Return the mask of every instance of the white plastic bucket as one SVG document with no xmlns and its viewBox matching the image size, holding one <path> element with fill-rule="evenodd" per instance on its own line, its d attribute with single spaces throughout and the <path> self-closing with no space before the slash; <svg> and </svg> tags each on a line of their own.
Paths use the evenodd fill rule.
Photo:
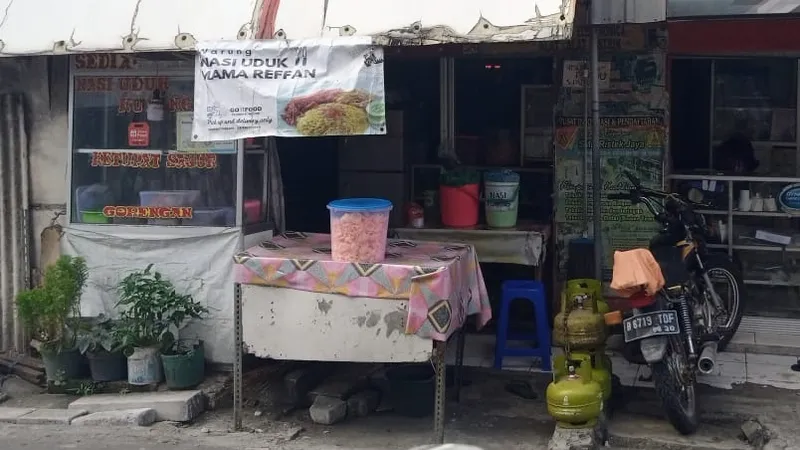
<svg viewBox="0 0 800 450">
<path fill-rule="evenodd" d="M 135 347 L 132 354 L 128 358 L 128 383 L 134 385 L 147 385 L 159 383 L 163 380 L 163 371 L 158 347 Z"/>
<path fill-rule="evenodd" d="M 503 182 L 486 180 L 484 184 L 485 203 L 487 224 L 493 228 L 505 228 L 514 227 L 517 221 L 519 197 L 519 181 L 511 181 Z"/>
</svg>

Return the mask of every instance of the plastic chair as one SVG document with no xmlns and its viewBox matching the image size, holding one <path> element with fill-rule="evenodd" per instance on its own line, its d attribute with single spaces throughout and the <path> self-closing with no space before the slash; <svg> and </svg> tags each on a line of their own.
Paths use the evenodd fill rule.
<svg viewBox="0 0 800 450">
<path fill-rule="evenodd" d="M 552 371 L 551 358 L 551 331 L 548 318 L 545 290 L 542 282 L 530 280 L 509 280 L 502 283 L 502 295 L 499 320 L 497 328 L 494 365 L 494 369 L 502 369 L 503 357 L 539 357 L 541 361 L 541 369 L 546 372 Z M 534 334 L 509 334 L 509 317 L 511 303 L 517 299 L 523 299 L 532 303 L 534 308 L 536 329 Z M 532 347 L 520 348 L 507 348 L 508 341 L 535 341 L 536 345 Z"/>
</svg>

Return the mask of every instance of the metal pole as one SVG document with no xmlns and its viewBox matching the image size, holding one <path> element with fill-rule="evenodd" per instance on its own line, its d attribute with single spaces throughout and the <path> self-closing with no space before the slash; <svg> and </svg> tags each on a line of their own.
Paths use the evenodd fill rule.
<svg viewBox="0 0 800 450">
<path fill-rule="evenodd" d="M 595 278 L 602 281 L 603 267 L 603 251 L 601 225 L 601 174 L 600 121 L 599 80 L 599 63 L 598 59 L 599 33 L 598 29 L 590 18 L 591 30 L 591 58 L 590 63 L 591 67 L 592 95 L 592 181 L 593 191 L 593 230 L 594 246 Z M 589 17 L 593 16 L 592 10 Z"/>
<path fill-rule="evenodd" d="M 584 190 L 584 212 L 583 216 L 584 224 L 584 238 L 588 238 L 591 233 L 590 227 L 591 219 L 589 214 L 591 203 L 589 192 L 590 174 L 590 158 L 591 146 L 589 142 L 590 106 L 590 84 L 589 79 L 592 74 L 589 63 L 584 63 L 584 85 L 583 89 L 584 99 L 583 124 L 584 138 L 583 165 L 582 179 Z"/>
</svg>

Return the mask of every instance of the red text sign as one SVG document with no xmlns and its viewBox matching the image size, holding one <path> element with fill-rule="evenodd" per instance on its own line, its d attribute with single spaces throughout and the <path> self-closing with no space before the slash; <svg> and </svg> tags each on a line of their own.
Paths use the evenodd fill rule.
<svg viewBox="0 0 800 450">
<path fill-rule="evenodd" d="M 147 147 L 150 143 L 150 128 L 148 122 L 132 122 L 128 128 L 128 145 L 131 147 Z"/>
</svg>

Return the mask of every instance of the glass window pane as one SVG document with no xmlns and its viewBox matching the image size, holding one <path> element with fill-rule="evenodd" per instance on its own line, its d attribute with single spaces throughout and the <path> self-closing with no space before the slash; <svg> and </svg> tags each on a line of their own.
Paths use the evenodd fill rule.
<svg viewBox="0 0 800 450">
<path fill-rule="evenodd" d="M 265 187 L 264 183 L 265 179 L 266 138 L 245 139 L 245 154 L 243 179 L 244 205 L 244 221 L 245 225 L 266 222 L 266 217 L 267 209 L 264 203 Z"/>
<path fill-rule="evenodd" d="M 741 59 L 717 60 L 715 64 L 714 119 L 714 139 L 718 141 L 727 139 L 735 133 L 742 133 L 748 138 L 754 141 L 794 142 L 796 134 L 796 103 L 797 97 L 796 60 L 787 58 L 753 58 Z"/>
<path fill-rule="evenodd" d="M 203 226 L 235 226 L 236 153 L 235 142 L 200 143 L 191 141 L 191 121 L 193 106 L 193 79 L 191 75 L 171 76 L 133 73 L 122 76 L 75 76 L 73 101 L 72 222 L 81 223 L 145 224 Z"/>
</svg>

